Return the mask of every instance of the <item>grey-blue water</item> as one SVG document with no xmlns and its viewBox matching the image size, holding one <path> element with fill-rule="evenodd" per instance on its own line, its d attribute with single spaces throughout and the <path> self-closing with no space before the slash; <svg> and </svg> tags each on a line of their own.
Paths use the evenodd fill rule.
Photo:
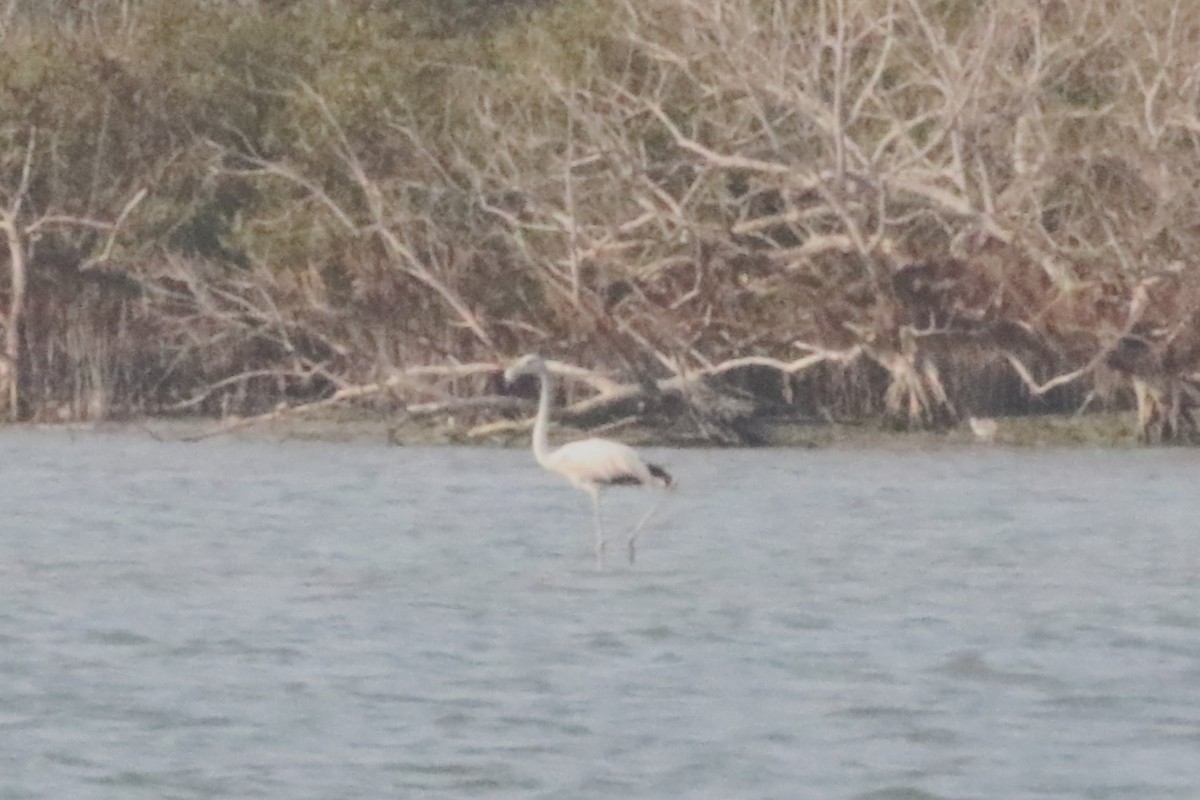
<svg viewBox="0 0 1200 800">
<path fill-rule="evenodd" d="M 1188 450 L 1101 452 L 957 448 L 931 452 L 657 451 L 681 483 L 646 532 L 635 568 L 614 555 L 603 574 L 593 568 L 586 498 L 538 469 L 527 452 L 234 440 L 164 445 L 135 434 L 87 435 L 18 430 L 0 433 L 0 798 L 859 798 L 1200 798 L 1199 452 Z M 605 508 L 614 537 L 651 499 L 629 490 Z"/>
</svg>

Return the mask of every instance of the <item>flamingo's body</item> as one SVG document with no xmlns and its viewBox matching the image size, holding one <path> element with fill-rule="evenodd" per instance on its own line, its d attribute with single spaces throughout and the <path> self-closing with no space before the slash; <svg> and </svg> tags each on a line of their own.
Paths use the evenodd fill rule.
<svg viewBox="0 0 1200 800">
<path fill-rule="evenodd" d="M 540 381 L 539 405 L 534 427 L 532 441 L 534 455 L 540 465 L 563 476 L 573 485 L 588 494 L 592 500 L 596 542 L 597 565 L 602 567 L 605 542 L 599 512 L 599 497 L 602 487 L 618 485 L 645 486 L 667 489 L 675 485 L 672 476 L 659 465 L 645 463 L 633 449 L 623 444 L 605 439 L 593 438 L 570 443 L 551 451 L 547 442 L 552 389 L 550 374 L 545 362 L 538 355 L 527 355 L 512 364 L 505 372 L 505 381 L 510 383 L 522 375 L 535 375 Z M 631 531 L 628 545 L 630 562 L 634 561 L 636 536 L 654 509 Z"/>
<path fill-rule="evenodd" d="M 632 448 L 620 443 L 598 438 L 591 438 L 567 444 L 556 450 L 543 462 L 543 466 L 564 476 L 574 485 L 588 492 L 590 486 L 598 487 L 610 485 L 639 485 L 669 487 L 673 481 L 668 473 L 657 465 L 645 463 Z"/>
</svg>

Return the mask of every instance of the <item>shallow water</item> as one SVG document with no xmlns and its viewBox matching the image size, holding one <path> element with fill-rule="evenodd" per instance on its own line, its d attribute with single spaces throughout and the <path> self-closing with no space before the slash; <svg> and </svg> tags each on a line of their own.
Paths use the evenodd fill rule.
<svg viewBox="0 0 1200 800">
<path fill-rule="evenodd" d="M 615 547 L 605 572 L 594 570 L 586 498 L 538 469 L 527 452 L 228 440 L 164 445 L 136 435 L 14 430 L 0 436 L 0 798 L 472 798 L 1200 798 L 1200 537 L 1195 519 L 1200 453 L 1192 451 L 1012 451 L 970 447 L 933 451 L 657 451 L 682 484 L 650 524 L 632 569 Z M 628 490 L 605 503 L 613 539 L 652 499 Z"/>
</svg>

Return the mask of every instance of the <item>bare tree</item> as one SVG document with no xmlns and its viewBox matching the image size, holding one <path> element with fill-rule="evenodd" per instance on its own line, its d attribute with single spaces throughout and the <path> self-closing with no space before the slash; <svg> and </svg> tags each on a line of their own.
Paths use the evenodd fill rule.
<svg viewBox="0 0 1200 800">
<path fill-rule="evenodd" d="M 21 355 L 21 335 L 28 278 L 26 231 L 20 221 L 29 187 L 36 136 L 31 130 L 15 190 L 5 193 L 6 206 L 0 214 L 0 232 L 5 236 L 9 257 L 9 289 L 8 308 L 2 319 L 4 326 L 4 348 L 3 361 L 0 365 L 0 410 L 7 419 L 14 420 L 20 416 Z"/>
<path fill-rule="evenodd" d="M 34 261 L 37 240 L 57 230 L 80 228 L 87 229 L 103 235 L 95 253 L 80 266 L 84 269 L 103 263 L 111 256 L 117 235 L 126 219 L 147 195 L 145 190 L 136 191 L 111 221 L 36 209 L 30 197 L 38 144 L 37 131 L 30 129 L 14 187 L 8 190 L 0 184 L 0 198 L 5 203 L 0 212 L 0 231 L 7 244 L 9 278 L 7 308 L 0 318 L 4 328 L 4 349 L 0 367 L 0 414 L 10 421 L 20 418 L 24 412 L 22 405 L 24 326 L 31 265 Z"/>
<path fill-rule="evenodd" d="M 544 78 L 571 121 L 569 145 L 541 173 L 564 178 L 558 197 L 513 157 L 504 179 L 535 199 L 520 216 L 499 211 L 518 246 L 553 233 L 557 249 L 529 253 L 550 283 L 604 298 L 613 286 L 622 300 L 605 303 L 602 316 L 648 351 L 663 369 L 682 374 L 755 352 L 782 352 L 798 339 L 834 349 L 856 347 L 891 375 L 885 405 L 917 424 L 942 424 L 958 416 L 944 379 L 948 369 L 968 369 L 982 352 L 1037 399 L 1093 376 L 1121 328 L 1120 309 L 1104 299 L 1123 295 L 1172 255 L 1194 252 L 1193 226 L 1181 224 L 1195 209 L 1197 127 L 1184 97 L 1197 76 L 1181 45 L 1200 23 L 1191 3 L 1123 4 L 1117 16 L 1086 3 L 976 4 L 954 16 L 913 0 L 823 0 L 808 4 L 666 0 L 625 4 L 626 49 L 609 53 L 618 65 L 601 78 Z"/>
</svg>

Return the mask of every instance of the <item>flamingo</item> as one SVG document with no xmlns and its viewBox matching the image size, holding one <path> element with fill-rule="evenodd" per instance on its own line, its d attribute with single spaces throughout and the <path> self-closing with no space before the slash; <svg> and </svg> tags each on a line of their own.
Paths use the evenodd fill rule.
<svg viewBox="0 0 1200 800">
<path fill-rule="evenodd" d="M 590 438 L 569 443 L 551 452 L 548 442 L 548 431 L 552 389 L 551 375 L 545 361 L 535 353 L 522 357 L 509 366 L 505 373 L 505 382 L 511 384 L 520 376 L 530 375 L 540 379 L 539 403 L 532 436 L 532 450 L 539 465 L 566 478 L 571 484 L 590 496 L 592 503 L 597 568 L 602 570 L 605 544 L 599 504 L 601 489 L 608 486 L 644 486 L 670 490 L 675 484 L 673 477 L 659 465 L 647 463 L 629 446 L 602 438 Z M 631 531 L 628 543 L 628 555 L 631 565 L 635 559 L 637 534 L 659 505 L 655 504 L 641 519 Z"/>
</svg>

